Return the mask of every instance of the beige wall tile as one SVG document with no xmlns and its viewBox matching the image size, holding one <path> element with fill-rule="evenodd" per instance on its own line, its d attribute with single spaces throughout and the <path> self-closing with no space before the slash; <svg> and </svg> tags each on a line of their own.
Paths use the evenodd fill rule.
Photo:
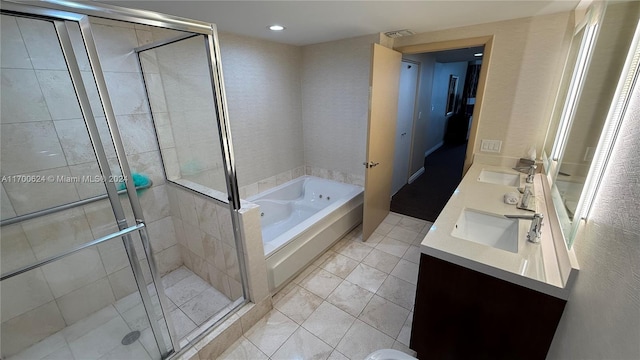
<svg viewBox="0 0 640 360">
<path fill-rule="evenodd" d="M 53 120 L 72 119 L 77 119 L 82 117 L 76 94 L 74 90 L 68 70 L 36 70 L 36 75 L 50 113 Z"/>
<path fill-rule="evenodd" d="M 216 239 L 209 235 L 205 235 L 203 243 L 204 251 L 204 257 L 206 261 L 210 263 L 222 272 L 226 272 L 226 266 L 222 242 Z"/>
<path fill-rule="evenodd" d="M 27 121 L 40 121 L 51 120 L 44 98 L 41 91 L 34 71 L 29 69 L 8 69 L 2 68 L 0 91 L 1 89 L 3 96 L 0 102 L 0 108 L 3 114 L 2 119 L 2 124 L 26 122 Z"/>
<path fill-rule="evenodd" d="M 107 277 L 101 279 L 61 297 L 56 300 L 66 323 L 69 325 L 74 323 L 116 301 Z"/>
<path fill-rule="evenodd" d="M 65 158 L 52 121 L 35 121 L 26 123 L 4 124 L 0 126 L 1 132 L 3 162 L 2 175 L 25 174 L 43 170 L 63 167 L 67 165 Z M 11 198 L 12 192 L 6 185 L 23 185 L 20 183 L 5 182 L 5 188 Z M 14 101 L 24 107 L 31 107 L 35 105 L 16 100 Z M 4 74 L 8 71 L 3 69 L 2 74 L 3 79 L 11 74 Z M 4 88 L 2 104 L 11 99 L 4 99 Z M 3 113 L 3 117 L 9 116 Z"/>
<path fill-rule="evenodd" d="M 186 190 L 181 189 L 177 189 L 177 193 L 178 203 L 180 209 L 181 219 L 186 223 L 198 226 L 198 216 L 195 207 L 195 202 L 194 197 L 191 193 Z"/>
<path fill-rule="evenodd" d="M 11 218 L 16 216 L 16 214 L 11 203 L 5 190 L 4 185 L 1 185 L 0 188 L 0 197 L 0 218 L 2 219 L 6 219 Z"/>
<path fill-rule="evenodd" d="M 51 292 L 41 269 L 38 268 L 5 280 L 0 283 L 0 287 L 2 295 L 1 317 L 4 322 L 53 300 L 53 296 Z"/>
<path fill-rule="evenodd" d="M 232 222 L 231 217 L 231 213 L 228 206 L 217 205 L 217 209 L 216 211 L 220 228 L 220 240 L 229 245 L 235 247 L 235 239 L 234 235 Z"/>
<path fill-rule="evenodd" d="M 211 263 L 207 263 L 209 272 L 209 283 L 216 289 L 222 293 L 229 298 L 231 298 L 231 291 L 229 286 L 228 277 L 224 272 L 218 269 L 213 265 Z"/>
<path fill-rule="evenodd" d="M 116 238 L 100 244 L 97 247 L 104 267 L 107 274 L 109 274 L 128 266 L 129 262 L 124 245 L 121 238 Z"/>
<path fill-rule="evenodd" d="M 55 301 L 51 301 L 35 309 L 21 315 L 8 321 L 3 321 L 1 326 L 3 347 L 2 345 L 2 354 L 3 358 L 13 355 L 64 328 L 65 323 L 59 311 Z"/>
<path fill-rule="evenodd" d="M 20 224 L 14 224 L 16 225 L 5 226 L 0 229 L 0 235 L 3 241 L 0 241 L 1 271 L 3 274 L 11 270 L 15 270 L 21 267 L 29 265 L 36 262 L 35 256 L 29 244 Z"/>
<path fill-rule="evenodd" d="M 216 211 L 216 207 L 215 202 L 210 199 L 199 196 L 194 197 L 195 202 L 195 206 L 199 225 L 200 229 L 218 239 L 220 238 L 220 231 Z"/>
<path fill-rule="evenodd" d="M 138 291 L 137 285 L 130 266 L 128 266 L 109 275 L 108 278 L 113 293 L 116 300 L 126 297 L 126 296 Z"/>
<path fill-rule="evenodd" d="M 40 171 L 27 174 L 29 176 L 34 176 L 40 179 L 46 179 L 39 183 L 23 182 L 5 183 L 5 188 L 16 212 L 20 215 L 72 202 L 79 199 L 76 189 L 74 184 L 65 180 L 71 175 L 68 167 L 64 166 L 59 168 Z M 62 180 L 57 179 L 62 176 Z"/>
<path fill-rule="evenodd" d="M 106 276 L 106 274 L 98 251 L 94 246 L 73 254 L 47 265 L 43 266 L 43 271 L 53 294 L 57 298 Z"/>
<path fill-rule="evenodd" d="M 1 28 L 2 52 L 0 62 L 2 67 L 11 68 L 24 68 L 28 69 L 32 68 L 32 65 L 19 29 L 15 17 L 4 15 L 2 15 L 0 24 Z"/>
<path fill-rule="evenodd" d="M 77 208 L 31 220 L 25 221 L 22 225 L 27 238 L 37 258 L 42 259 L 68 251 L 72 247 L 92 240 L 93 238 L 89 224 L 82 209 Z"/>
<path fill-rule="evenodd" d="M 45 69 L 66 70 L 66 66 L 53 25 L 49 22 L 40 20 L 24 18 L 18 18 L 16 19 L 26 46 L 31 61 L 35 69 Z"/>
<path fill-rule="evenodd" d="M 155 252 L 155 256 L 156 264 L 161 276 L 170 272 L 178 268 L 183 265 L 183 263 L 180 251 L 179 245 L 174 245 L 159 252 Z"/>
<path fill-rule="evenodd" d="M 172 216 L 168 216 L 164 218 L 147 224 L 148 230 L 149 240 L 153 248 L 153 251 L 157 253 L 161 251 L 177 244 L 176 233 L 174 227 Z"/>
</svg>

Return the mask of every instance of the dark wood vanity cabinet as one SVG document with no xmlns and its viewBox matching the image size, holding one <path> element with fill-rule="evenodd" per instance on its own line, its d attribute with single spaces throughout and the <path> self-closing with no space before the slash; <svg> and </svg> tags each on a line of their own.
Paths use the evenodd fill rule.
<svg viewBox="0 0 640 360">
<path fill-rule="evenodd" d="M 421 253 L 419 273 L 411 337 L 411 348 L 416 351 L 418 359 L 545 359 L 547 353 L 565 305 L 566 301 Z"/>
</svg>

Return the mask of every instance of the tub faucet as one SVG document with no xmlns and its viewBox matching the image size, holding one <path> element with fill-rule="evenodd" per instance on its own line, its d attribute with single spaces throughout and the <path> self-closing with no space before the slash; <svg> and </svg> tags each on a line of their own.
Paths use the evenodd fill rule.
<svg viewBox="0 0 640 360">
<path fill-rule="evenodd" d="M 513 170 L 529 174 L 528 175 L 525 182 L 529 183 L 533 183 L 535 174 L 537 167 L 537 165 L 533 164 L 532 165 L 519 167 L 514 167 Z"/>
<path fill-rule="evenodd" d="M 527 241 L 534 243 L 539 243 L 540 241 L 541 233 L 542 221 L 544 217 L 543 214 L 536 213 L 533 215 L 505 215 L 506 218 L 517 219 L 532 220 L 530 228 L 527 235 Z"/>
</svg>

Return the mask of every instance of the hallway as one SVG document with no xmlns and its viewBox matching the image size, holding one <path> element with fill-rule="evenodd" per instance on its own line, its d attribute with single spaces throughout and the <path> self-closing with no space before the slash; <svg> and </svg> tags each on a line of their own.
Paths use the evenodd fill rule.
<svg viewBox="0 0 640 360">
<path fill-rule="evenodd" d="M 392 198 L 390 211 L 429 221 L 434 222 L 444 207 L 462 178 L 462 172 L 466 148 L 466 144 L 446 144 L 425 158 L 424 166 L 425 172 L 412 183 L 403 186 Z"/>
</svg>

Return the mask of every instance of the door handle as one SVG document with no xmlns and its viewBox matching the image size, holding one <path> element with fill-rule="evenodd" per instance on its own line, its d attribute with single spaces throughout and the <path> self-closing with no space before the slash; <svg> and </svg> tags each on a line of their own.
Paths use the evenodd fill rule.
<svg viewBox="0 0 640 360">
<path fill-rule="evenodd" d="M 368 163 L 366 162 L 362 164 L 366 167 L 364 168 L 372 168 L 380 164 L 378 163 L 380 162 L 375 162 L 371 161 Z"/>
</svg>

